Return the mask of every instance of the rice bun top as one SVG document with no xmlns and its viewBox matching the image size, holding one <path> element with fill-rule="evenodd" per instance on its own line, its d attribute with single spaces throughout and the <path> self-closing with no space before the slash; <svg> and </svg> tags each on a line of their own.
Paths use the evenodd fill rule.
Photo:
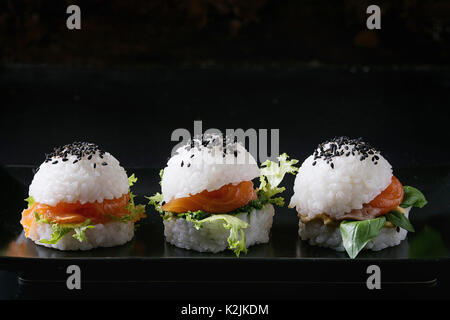
<svg viewBox="0 0 450 320">
<path fill-rule="evenodd" d="M 260 172 L 258 165 L 252 155 L 246 150 L 244 146 L 235 139 L 223 138 L 219 135 L 202 135 L 201 137 L 193 138 L 186 144 L 178 148 L 171 158 L 168 161 L 163 174 L 161 184 L 163 199 L 166 203 L 175 199 L 197 194 L 203 191 L 213 191 L 219 189 L 223 186 L 229 184 L 238 184 L 243 181 L 249 181 L 259 176 Z"/>
<path fill-rule="evenodd" d="M 295 207 L 299 214 L 310 217 L 323 213 L 333 217 L 348 213 L 354 209 L 361 209 L 364 204 L 368 203 L 390 185 L 392 177 L 392 168 L 388 161 L 375 149 L 361 139 L 352 139 L 345 137 L 338 137 L 319 145 L 312 155 L 303 162 L 296 177 L 294 185 L 294 193 L 290 203 L 290 207 Z"/>
<path fill-rule="evenodd" d="M 82 204 L 96 202 L 101 202 L 106 199 L 109 200 L 120 197 L 129 192 L 129 186 L 127 174 L 123 167 L 121 167 L 119 161 L 110 154 L 102 150 L 96 145 L 92 143 L 80 142 L 75 142 L 55 149 L 52 153 L 46 155 L 46 159 L 40 166 L 37 171 L 29 188 L 29 194 L 37 202 L 53 206 L 61 202 L 73 203 L 78 202 Z"/>
</svg>

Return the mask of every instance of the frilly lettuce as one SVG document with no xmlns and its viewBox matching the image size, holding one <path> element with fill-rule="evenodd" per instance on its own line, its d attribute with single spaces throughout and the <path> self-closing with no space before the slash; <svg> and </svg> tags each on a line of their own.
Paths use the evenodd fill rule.
<svg viewBox="0 0 450 320">
<path fill-rule="evenodd" d="M 230 234 L 227 239 L 229 247 L 229 249 L 233 250 L 238 258 L 241 252 L 247 253 L 245 238 L 245 233 L 243 229 L 247 228 L 249 224 L 242 220 L 232 215 L 226 214 L 215 214 L 200 220 L 195 219 L 192 215 L 186 215 L 186 220 L 192 222 L 194 226 L 197 230 L 201 228 L 204 223 L 208 223 L 213 222 L 219 220 L 223 220 L 223 227 L 228 230 L 230 230 Z"/>
<path fill-rule="evenodd" d="M 126 223 L 132 221 L 138 220 L 141 218 L 145 217 L 145 205 L 140 204 L 138 205 L 135 204 L 134 199 L 136 196 L 131 192 L 131 188 L 138 180 L 138 178 L 133 174 L 128 178 L 130 189 L 129 193 L 130 195 L 130 199 L 128 204 L 126 208 L 130 213 L 126 215 L 120 217 L 110 216 L 112 219 Z"/>
<path fill-rule="evenodd" d="M 38 242 L 49 244 L 55 244 L 59 242 L 65 235 L 72 231 L 76 232 L 72 236 L 80 242 L 86 241 L 86 237 L 85 233 L 87 229 L 96 228 L 91 223 L 90 219 L 88 219 L 82 223 L 78 224 L 63 224 L 51 223 L 52 230 L 51 239 L 43 239 Z M 44 220 L 40 219 L 38 222 L 49 223 Z"/>
<path fill-rule="evenodd" d="M 278 186 L 284 178 L 285 174 L 290 173 L 295 175 L 298 171 L 298 167 L 293 166 L 299 162 L 295 159 L 288 160 L 289 156 L 285 153 L 278 157 L 279 163 L 277 163 L 267 160 L 262 164 L 259 190 L 263 192 L 267 198 L 268 202 L 279 206 L 284 206 L 284 198 L 282 197 L 273 198 L 273 196 L 283 192 L 285 189 L 285 187 L 278 187 Z"/>
<path fill-rule="evenodd" d="M 288 160 L 289 156 L 284 153 L 278 157 L 279 164 L 268 160 L 262 163 L 260 181 L 260 185 L 257 191 L 257 199 L 251 201 L 244 206 L 226 214 L 211 214 L 200 210 L 193 212 L 187 212 L 178 214 L 162 211 L 163 195 L 159 192 L 150 197 L 146 197 L 149 201 L 149 205 L 153 206 L 163 219 L 168 220 L 172 219 L 183 218 L 192 223 L 196 229 L 200 229 L 204 223 L 220 220 L 224 220 L 223 227 L 230 230 L 230 234 L 227 240 L 229 245 L 229 249 L 233 250 L 238 257 L 241 252 L 247 253 L 244 229 L 248 227 L 248 223 L 236 217 L 237 214 L 259 210 L 269 203 L 279 206 L 284 206 L 284 198 L 274 196 L 284 191 L 285 187 L 278 187 L 284 177 L 287 173 L 295 174 L 298 170 L 294 165 L 299 161 L 294 159 Z M 162 180 L 163 170 L 160 170 L 160 177 Z"/>
<path fill-rule="evenodd" d="M 34 205 L 35 201 L 33 197 L 31 196 L 30 196 L 27 198 L 23 200 L 26 201 L 28 205 L 28 208 L 32 207 Z"/>
</svg>

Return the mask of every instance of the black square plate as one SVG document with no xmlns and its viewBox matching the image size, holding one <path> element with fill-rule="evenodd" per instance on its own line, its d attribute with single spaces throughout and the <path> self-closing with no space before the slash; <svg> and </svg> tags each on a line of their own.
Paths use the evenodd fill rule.
<svg viewBox="0 0 450 320">
<path fill-rule="evenodd" d="M 337 286 L 342 285 L 362 287 L 368 277 L 366 270 L 369 265 L 376 264 L 383 270 L 383 283 L 388 286 L 400 286 L 406 290 L 437 286 L 441 278 L 446 277 L 449 263 L 450 235 L 450 165 L 396 169 L 395 174 L 403 184 L 417 187 L 425 194 L 429 203 L 424 209 L 411 209 L 411 220 L 416 229 L 398 246 L 376 252 L 368 251 L 361 252 L 353 261 L 344 253 L 309 245 L 298 238 L 298 221 L 295 210 L 277 207 L 269 243 L 250 247 L 247 255 L 243 254 L 237 259 L 231 251 L 215 254 L 201 253 L 177 248 L 165 242 L 161 217 L 151 208 L 147 208 L 148 216 L 140 225 L 133 240 L 122 246 L 111 248 L 100 248 L 88 251 L 60 251 L 39 246 L 24 237 L 20 223 L 21 212 L 27 204 L 22 200 L 27 197 L 28 188 L 33 176 L 33 168 L 28 166 L 0 166 L 0 192 L 3 196 L 0 220 L 0 267 L 20 273 L 22 281 L 62 281 L 67 277 L 66 267 L 75 263 L 84 270 L 83 279 L 93 282 L 152 283 L 153 287 L 160 285 L 158 296 L 162 296 L 161 283 L 165 289 L 188 284 L 199 289 L 214 283 L 215 287 L 249 283 L 266 288 L 283 288 L 284 292 L 299 292 L 295 289 L 286 290 L 286 286 Z M 149 168 L 128 168 L 128 174 L 135 173 L 139 179 L 133 190 L 138 195 L 137 202 L 145 203 L 145 197 L 159 191 L 159 169 Z M 289 176 L 283 184 L 288 187 L 284 195 L 287 203 L 292 195 L 293 176 Z M 235 292 L 233 297 L 240 296 Z"/>
</svg>

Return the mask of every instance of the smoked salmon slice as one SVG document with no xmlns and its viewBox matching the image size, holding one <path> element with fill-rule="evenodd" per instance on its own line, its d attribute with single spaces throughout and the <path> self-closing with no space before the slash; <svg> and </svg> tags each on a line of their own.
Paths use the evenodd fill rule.
<svg viewBox="0 0 450 320">
<path fill-rule="evenodd" d="M 130 213 L 127 208 L 128 203 L 130 198 L 130 194 L 125 194 L 121 197 L 116 199 L 106 200 L 102 202 L 98 202 L 81 204 L 80 202 L 72 203 L 67 203 L 63 202 L 59 203 L 55 206 L 51 206 L 36 202 L 29 208 L 23 211 L 21 223 L 27 233 L 35 218 L 35 213 L 39 213 L 40 219 L 45 219 L 51 223 L 66 224 L 76 224 L 85 222 L 89 218 L 93 224 L 103 223 L 111 221 L 111 216 L 119 218 Z"/>
<path fill-rule="evenodd" d="M 369 203 L 371 207 L 380 209 L 378 215 L 382 215 L 387 213 L 396 208 L 400 205 L 403 200 L 404 194 L 404 190 L 402 185 L 400 181 L 394 176 L 392 176 L 391 184 Z"/>
<path fill-rule="evenodd" d="M 174 199 L 162 206 L 163 211 L 175 213 L 182 213 L 190 211 L 194 212 L 200 210 L 210 213 L 227 213 L 235 210 L 247 204 L 252 200 L 257 200 L 257 195 L 255 190 L 254 190 L 252 181 L 243 181 L 237 185 L 229 184 L 226 185 L 217 190 L 211 191 L 203 191 L 197 194 L 182 198 Z"/>
</svg>

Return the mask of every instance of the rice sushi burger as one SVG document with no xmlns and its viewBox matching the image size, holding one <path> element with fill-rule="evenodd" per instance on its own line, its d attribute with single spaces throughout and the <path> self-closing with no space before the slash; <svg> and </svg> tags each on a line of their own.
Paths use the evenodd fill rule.
<svg viewBox="0 0 450 320">
<path fill-rule="evenodd" d="M 421 192 L 413 187 L 405 186 L 394 176 L 391 165 L 381 154 L 362 139 L 351 139 L 347 137 L 338 137 L 319 145 L 312 155 L 303 162 L 295 179 L 294 192 L 290 202 L 290 207 L 295 207 L 298 213 L 299 221 L 299 236 L 313 245 L 331 248 L 338 251 L 346 250 L 351 258 L 355 258 L 362 249 L 380 250 L 388 247 L 397 245 L 406 238 L 408 231 L 415 231 L 409 220 L 410 207 L 423 207 L 427 202 Z"/>
<path fill-rule="evenodd" d="M 135 205 L 130 188 L 137 179 L 133 175 L 129 178 L 117 159 L 109 153 L 102 150 L 95 144 L 83 142 L 75 142 L 71 144 L 55 148 L 53 152 L 47 155 L 45 160 L 38 169 L 29 188 L 28 207 L 22 213 L 21 223 L 25 232 L 25 236 L 39 245 L 64 250 L 87 250 L 97 247 L 109 247 L 124 244 L 134 237 L 134 223 L 145 216 L 145 205 Z"/>
<path fill-rule="evenodd" d="M 288 156 L 284 154 L 278 157 L 279 163 L 269 161 L 263 162 L 261 170 L 252 155 L 236 139 L 226 138 L 216 135 L 205 135 L 189 141 L 186 145 L 179 147 L 161 172 L 161 186 L 162 192 L 150 197 L 150 202 L 162 216 L 166 241 L 178 247 L 203 252 L 220 252 L 228 248 L 234 251 L 237 256 L 242 252 L 246 253 L 249 246 L 269 242 L 269 235 L 275 211 L 273 205 L 284 206 L 283 197 L 275 196 L 284 191 L 279 185 L 286 173 L 295 173 L 296 169 L 293 165 L 297 160 L 288 160 Z M 252 180 L 259 177 L 260 187 L 255 189 Z"/>
</svg>

